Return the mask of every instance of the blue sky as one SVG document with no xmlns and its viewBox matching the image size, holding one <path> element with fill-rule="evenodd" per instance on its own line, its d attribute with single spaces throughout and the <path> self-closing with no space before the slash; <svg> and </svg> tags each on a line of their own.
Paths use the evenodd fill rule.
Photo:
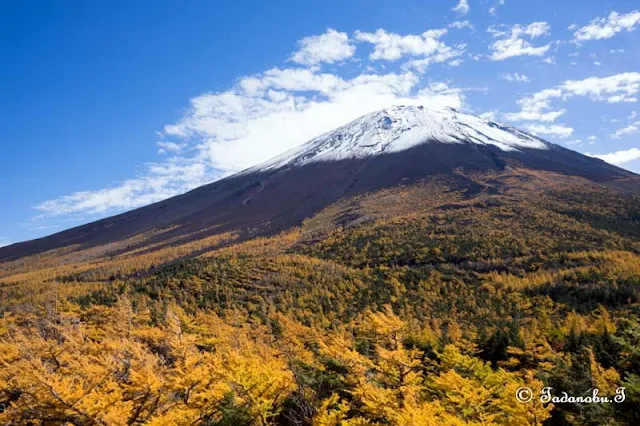
<svg viewBox="0 0 640 426">
<path fill-rule="evenodd" d="M 581 0 L 524 2 L 515 0 L 357 1 L 346 0 L 245 2 L 233 1 L 79 1 L 51 2 L 0 0 L 0 114 L 0 245 L 42 236 L 171 196 L 253 165 L 361 115 L 394 104 L 420 104 L 457 107 L 526 129 L 549 140 L 640 173 L 640 36 L 640 6 L 637 1 L 609 1 Z"/>
</svg>

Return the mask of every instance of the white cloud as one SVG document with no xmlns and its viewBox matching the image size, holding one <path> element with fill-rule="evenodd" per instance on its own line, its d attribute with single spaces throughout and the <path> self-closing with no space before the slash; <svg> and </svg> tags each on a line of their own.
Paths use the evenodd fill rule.
<svg viewBox="0 0 640 426">
<path fill-rule="evenodd" d="M 456 6 L 452 8 L 452 10 L 461 14 L 465 14 L 469 12 L 470 8 L 468 2 L 468 0 L 459 0 L 459 2 Z"/>
<path fill-rule="evenodd" d="M 639 121 L 632 123 L 627 126 L 623 128 L 618 129 L 613 133 L 610 136 L 614 138 L 619 139 L 625 136 L 636 133 L 640 130 L 640 121 Z"/>
<path fill-rule="evenodd" d="M 443 35 L 447 33 L 447 29 L 437 29 L 429 30 L 419 35 L 413 34 L 403 36 L 395 33 L 389 33 L 383 29 L 379 29 L 373 33 L 367 32 L 356 31 L 354 35 L 355 39 L 361 42 L 367 42 L 374 45 L 374 50 L 369 57 L 372 60 L 397 60 L 406 55 L 411 56 L 427 56 L 434 55 L 447 46 L 440 39 Z"/>
<path fill-rule="evenodd" d="M 521 108 L 521 112 L 504 114 L 508 120 L 519 121 L 533 121 L 552 122 L 565 113 L 565 109 L 557 110 L 551 110 L 551 100 L 562 96 L 562 90 L 557 88 L 543 90 L 527 97 L 518 100 L 518 104 Z"/>
<path fill-rule="evenodd" d="M 505 0 L 500 0 L 490 8 L 488 12 L 493 16 L 496 16 L 497 14 L 497 7 L 505 4 Z"/>
<path fill-rule="evenodd" d="M 565 93 L 565 96 L 587 96 L 596 101 L 605 101 L 609 103 L 628 102 L 636 102 L 635 96 L 640 90 L 640 72 L 629 72 L 601 78 L 599 77 L 591 77 L 581 80 L 568 80 L 561 86 Z"/>
<path fill-rule="evenodd" d="M 556 136 L 560 138 L 564 138 L 568 137 L 573 133 L 574 129 L 563 125 L 551 125 L 533 124 L 527 126 L 526 125 L 527 129 L 536 135 L 541 136 L 547 135 L 552 136 Z"/>
<path fill-rule="evenodd" d="M 0 237 L 0 247 L 4 247 L 9 245 L 13 243 L 9 240 L 5 238 Z"/>
<path fill-rule="evenodd" d="M 575 139 L 577 140 L 566 141 L 565 143 L 570 146 L 577 145 L 581 144 L 583 142 L 579 139 Z"/>
<path fill-rule="evenodd" d="M 169 148 L 174 155 L 162 162 L 147 165 L 139 176 L 105 189 L 78 192 L 41 203 L 36 208 L 46 216 L 74 214 L 101 214 L 138 207 L 178 194 L 267 160 L 316 136 L 369 112 L 399 104 L 462 108 L 464 101 L 464 91 L 442 82 L 423 83 L 417 73 L 411 71 L 379 73 L 367 72 L 348 78 L 311 68 L 273 68 L 259 74 L 241 78 L 226 91 L 205 93 L 190 100 L 190 106 L 182 118 L 164 127 L 161 149 Z M 403 46 L 404 51 L 423 53 L 433 51 L 410 44 Z"/>
<path fill-rule="evenodd" d="M 284 100 L 281 90 L 294 92 L 315 91 L 325 95 L 332 92 L 345 84 L 341 78 L 333 74 L 327 73 L 319 73 L 315 70 L 300 68 L 272 68 L 261 75 L 244 78 L 240 80 L 239 84 L 243 92 L 251 96 L 258 96 L 267 97 L 274 101 Z"/>
<path fill-rule="evenodd" d="M 551 44 L 535 46 L 529 41 L 524 38 L 534 39 L 549 34 L 550 27 L 548 23 L 544 22 L 534 22 L 526 26 L 522 26 L 518 24 L 506 29 L 499 27 L 492 26 L 487 30 L 497 39 L 490 44 L 490 48 L 492 52 L 490 58 L 495 61 L 499 61 L 518 56 L 540 56 L 545 54 L 550 49 Z"/>
<path fill-rule="evenodd" d="M 415 70 L 423 74 L 430 64 L 451 61 L 450 65 L 455 66 L 460 65 L 461 60 L 454 61 L 465 53 L 466 44 L 458 44 L 451 47 L 439 39 L 447 33 L 447 29 L 432 29 L 418 35 L 414 34 L 404 35 L 388 32 L 383 29 L 379 29 L 373 33 L 356 31 L 354 37 L 357 41 L 374 44 L 374 49 L 368 57 L 372 60 L 381 60 L 394 61 L 407 56 L 416 58 L 403 63 L 403 70 Z"/>
<path fill-rule="evenodd" d="M 353 56 L 355 52 L 355 46 L 349 43 L 349 38 L 347 34 L 333 29 L 328 29 L 324 34 L 306 37 L 299 41 L 299 50 L 292 54 L 291 60 L 297 63 L 305 65 L 316 65 L 324 62 L 329 63 L 335 63 L 349 58 Z"/>
<path fill-rule="evenodd" d="M 490 121 L 495 121 L 497 117 L 498 113 L 497 111 L 486 111 L 488 112 L 481 113 L 479 116 L 484 119 Z"/>
<path fill-rule="evenodd" d="M 548 23 L 544 22 L 533 22 L 528 26 L 524 29 L 524 33 L 532 38 L 535 38 L 549 34 L 550 27 Z"/>
<path fill-rule="evenodd" d="M 635 160 L 640 159 L 640 149 L 636 148 L 632 148 L 627 150 L 622 150 L 607 154 L 596 155 L 587 153 L 586 155 L 597 158 L 601 159 L 611 164 L 617 165 L 621 165 Z"/>
<path fill-rule="evenodd" d="M 568 80 L 556 87 L 538 92 L 519 100 L 518 104 L 522 110 L 518 112 L 504 115 L 508 120 L 521 121 L 534 121 L 553 122 L 564 113 L 564 109 L 552 109 L 552 100 L 566 100 L 578 96 L 585 96 L 594 101 L 603 101 L 608 103 L 631 102 L 637 101 L 635 96 L 640 90 L 640 72 L 628 72 L 606 77 L 591 77 L 581 80 Z"/>
<path fill-rule="evenodd" d="M 153 164 L 149 165 L 145 175 L 140 177 L 128 180 L 110 188 L 92 191 L 81 191 L 44 202 L 34 207 L 47 216 L 52 216 L 76 213 L 100 214 L 115 210 L 131 209 L 164 199 L 206 183 L 210 180 L 211 176 L 207 174 L 207 165 L 197 159 L 190 161 L 173 159 L 161 164 Z"/>
<path fill-rule="evenodd" d="M 466 28 L 473 30 L 474 28 L 473 24 L 470 21 L 467 20 L 463 21 L 455 21 L 448 25 L 451 28 L 461 29 Z"/>
<path fill-rule="evenodd" d="M 179 153 L 185 146 L 185 144 L 181 144 L 173 142 L 162 141 L 158 141 L 157 144 L 160 148 L 158 151 L 159 154 L 163 154 L 171 152 L 175 153 Z"/>
<path fill-rule="evenodd" d="M 611 38 L 621 31 L 633 31 L 640 22 L 640 11 L 636 10 L 625 14 L 621 14 L 617 12 L 611 12 L 609 16 L 605 18 L 597 18 L 593 20 L 587 25 L 577 30 L 574 34 L 574 41 L 581 41 L 594 40 Z"/>
<path fill-rule="evenodd" d="M 431 55 L 421 59 L 411 60 L 403 64 L 403 69 L 408 70 L 414 69 L 421 74 L 427 71 L 429 64 L 445 62 L 451 60 L 449 63 L 450 66 L 459 66 L 463 61 L 459 57 L 465 52 L 466 45 L 460 44 L 454 47 L 442 46 L 437 53 Z"/>
<path fill-rule="evenodd" d="M 430 103 L 438 105 L 460 106 L 462 102 L 462 93 L 445 85 L 420 87 L 418 78 L 414 73 L 365 74 L 346 80 L 331 74 L 310 74 L 304 78 L 271 79 L 272 72 L 268 71 L 261 75 L 249 77 L 261 81 L 261 91 L 246 91 L 243 87 L 244 80 L 240 80 L 237 86 L 226 92 L 203 95 L 192 100 L 192 108 L 179 123 L 165 127 L 169 136 L 186 136 L 203 140 L 200 147 L 214 168 L 231 173 L 268 159 L 313 137 L 366 113 L 397 103 Z M 287 74 L 297 74 L 292 70 L 288 70 Z"/>
<path fill-rule="evenodd" d="M 527 75 L 518 73 L 517 72 L 515 73 L 505 73 L 501 74 L 500 78 L 507 81 L 512 82 L 514 82 L 523 83 L 531 81 Z"/>
</svg>

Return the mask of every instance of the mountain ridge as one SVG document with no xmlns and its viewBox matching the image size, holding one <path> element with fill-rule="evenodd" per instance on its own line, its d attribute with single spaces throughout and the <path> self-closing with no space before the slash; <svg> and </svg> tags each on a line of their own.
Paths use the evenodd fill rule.
<svg viewBox="0 0 640 426">
<path fill-rule="evenodd" d="M 236 174 L 163 201 L 38 239 L 0 248 L 0 261 L 13 259 L 57 248 L 78 245 L 85 248 L 114 242 L 154 230 L 168 230 L 163 234 L 167 238 L 188 234 L 203 235 L 220 232 L 254 230 L 251 235 L 276 232 L 294 226 L 323 208 L 343 198 L 394 186 L 415 183 L 427 177 L 442 174 L 449 175 L 458 169 L 473 171 L 504 170 L 508 167 L 541 170 L 573 176 L 578 176 L 598 184 L 635 193 L 640 186 L 640 177 L 630 172 L 548 142 L 519 130 L 450 109 L 439 111 L 412 106 L 390 108 L 369 114 L 316 138 L 280 156 Z"/>
<path fill-rule="evenodd" d="M 287 165 L 301 165 L 316 161 L 332 161 L 350 158 L 358 158 L 401 151 L 423 143 L 435 140 L 442 143 L 471 143 L 494 145 L 503 150 L 516 150 L 520 148 L 530 148 L 547 149 L 549 143 L 518 129 L 458 111 L 453 108 L 433 109 L 422 106 L 395 106 L 370 113 L 315 138 L 261 164 L 251 167 L 246 171 L 254 171 L 280 167 Z"/>
</svg>

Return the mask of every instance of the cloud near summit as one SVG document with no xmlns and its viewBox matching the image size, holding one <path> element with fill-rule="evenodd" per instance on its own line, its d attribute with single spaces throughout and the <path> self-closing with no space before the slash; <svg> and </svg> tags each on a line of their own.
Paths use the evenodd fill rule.
<svg viewBox="0 0 640 426">
<path fill-rule="evenodd" d="M 465 89 L 453 87 L 447 81 L 433 81 L 420 75 L 432 64 L 444 63 L 465 53 L 465 45 L 450 46 L 442 40 L 449 30 L 443 27 L 418 34 L 399 35 L 380 29 L 372 33 L 356 31 L 352 37 L 331 28 L 322 34 L 302 38 L 297 44 L 297 48 L 283 64 L 258 74 L 243 77 L 227 90 L 202 94 L 190 100 L 188 109 L 181 119 L 164 127 L 159 152 L 165 155 L 174 155 L 161 162 L 148 164 L 140 175 L 112 187 L 94 191 L 81 191 L 41 203 L 34 207 L 46 216 L 77 214 L 100 214 L 138 207 L 183 192 L 265 161 L 314 137 L 369 112 L 399 104 L 422 104 L 437 107 L 449 106 L 459 108 L 465 104 Z M 363 59 L 354 59 L 357 47 L 366 44 L 373 48 L 369 58 L 372 64 L 356 73 L 342 73 L 342 68 L 357 69 Z M 400 61 L 401 68 L 389 72 L 383 64 Z M 461 31 L 468 25 L 456 25 Z M 324 70 L 330 64 L 332 71 Z"/>
<path fill-rule="evenodd" d="M 518 96 L 510 100 L 521 110 L 504 114 L 490 103 L 484 105 L 485 115 L 518 123 L 533 133 L 555 140 L 574 142 L 588 135 L 581 135 L 569 124 L 556 122 L 560 117 L 567 118 L 567 108 L 562 104 L 569 99 L 580 97 L 612 105 L 634 103 L 640 88 L 640 74 L 634 71 L 578 78 L 536 88 L 556 63 L 555 55 L 564 45 L 579 50 L 581 41 L 613 38 L 617 33 L 634 31 L 637 25 L 637 11 L 595 19 L 581 29 L 576 25 L 566 32 L 567 41 L 552 40 L 552 26 L 544 20 L 517 24 L 490 23 L 482 31 L 476 21 L 453 19 L 439 27 L 403 34 L 382 28 L 345 32 L 332 27 L 319 34 L 305 36 L 292 44 L 291 53 L 278 64 L 256 74 L 241 76 L 225 90 L 204 93 L 191 99 L 183 115 L 162 129 L 157 144 L 159 156 L 156 161 L 142 166 L 138 175 L 107 188 L 80 191 L 43 202 L 35 206 L 41 217 L 73 215 L 85 218 L 134 208 L 178 194 L 260 163 L 364 114 L 397 104 L 465 108 L 471 93 L 481 90 L 494 90 L 490 96 Z M 510 85 L 507 90 L 456 84 L 448 75 L 463 64 L 475 73 L 480 67 L 493 68 L 492 72 L 480 71 L 478 77 L 484 83 Z M 638 123 L 630 121 L 627 127 L 608 130 L 605 134 L 616 140 L 635 133 Z M 635 157 L 635 151 L 622 151 L 600 156 L 614 162 Z M 458 19 L 469 12 L 468 1 L 459 1 L 454 8 Z M 495 6 L 508 7 L 499 0 L 486 15 L 495 19 Z"/>
</svg>

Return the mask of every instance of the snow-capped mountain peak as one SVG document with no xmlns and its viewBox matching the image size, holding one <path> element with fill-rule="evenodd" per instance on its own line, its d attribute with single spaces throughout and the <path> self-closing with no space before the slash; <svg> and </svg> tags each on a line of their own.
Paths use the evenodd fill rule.
<svg viewBox="0 0 640 426">
<path fill-rule="evenodd" d="M 485 145 L 493 145 L 504 151 L 511 151 L 523 148 L 546 149 L 549 144 L 538 138 L 508 126 L 495 123 L 470 114 L 462 113 L 452 108 L 432 109 L 421 106 L 396 106 L 365 115 L 341 127 L 317 137 L 306 143 L 251 169 L 251 171 L 277 168 L 287 165 L 300 165 L 320 161 L 333 161 L 351 158 L 360 158 L 405 150 L 419 144 L 431 142 L 450 143 L 471 143 Z"/>
</svg>

